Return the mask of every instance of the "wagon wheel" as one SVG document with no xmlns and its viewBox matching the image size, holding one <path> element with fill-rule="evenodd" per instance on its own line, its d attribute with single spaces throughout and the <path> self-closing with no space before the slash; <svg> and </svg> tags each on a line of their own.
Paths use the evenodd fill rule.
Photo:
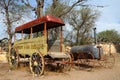
<svg viewBox="0 0 120 80">
<path fill-rule="evenodd" d="M 44 60 L 44 59 L 41 53 L 33 53 L 30 59 L 30 69 L 33 75 L 42 75 L 44 71 L 44 65 L 45 67 Z"/>
<path fill-rule="evenodd" d="M 88 52 L 88 53 L 83 56 L 85 57 L 82 57 L 77 60 L 79 67 L 79 69 L 84 69 L 88 71 L 91 71 L 93 69 L 94 65 L 94 57 L 92 53 L 90 52 Z"/>
<path fill-rule="evenodd" d="M 64 62 L 63 66 L 63 70 L 67 71 L 71 71 L 70 70 L 72 66 L 71 62 L 72 64 L 72 59 L 70 54 L 68 53 L 65 54 L 69 56 L 70 57 L 62 59 L 63 64 Z"/>
<path fill-rule="evenodd" d="M 102 54 L 100 61 L 99 59 L 99 64 L 104 67 L 107 68 L 112 68 L 114 66 L 115 62 L 115 58 L 113 54 Z"/>
<path fill-rule="evenodd" d="M 12 69 L 16 69 L 18 66 L 18 59 L 17 50 L 16 52 L 15 48 L 11 48 L 9 60 L 10 68 Z"/>
</svg>

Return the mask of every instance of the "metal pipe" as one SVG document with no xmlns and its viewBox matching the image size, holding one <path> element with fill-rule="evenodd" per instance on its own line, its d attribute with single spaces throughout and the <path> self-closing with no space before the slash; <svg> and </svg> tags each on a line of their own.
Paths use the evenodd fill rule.
<svg viewBox="0 0 120 80">
<path fill-rule="evenodd" d="M 97 39 L 96 32 L 96 28 L 93 28 L 94 32 L 94 43 L 97 44 Z"/>
</svg>

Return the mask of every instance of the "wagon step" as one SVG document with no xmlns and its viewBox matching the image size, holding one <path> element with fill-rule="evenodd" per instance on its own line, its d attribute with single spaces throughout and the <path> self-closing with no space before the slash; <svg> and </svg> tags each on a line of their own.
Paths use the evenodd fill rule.
<svg viewBox="0 0 120 80">
<path fill-rule="evenodd" d="M 47 54 L 53 58 L 53 59 L 56 58 L 70 58 L 70 55 L 68 53 L 62 52 L 50 52 Z"/>
<path fill-rule="evenodd" d="M 47 62 L 49 63 L 45 62 L 45 65 L 52 64 L 52 65 L 61 64 L 74 64 L 72 62 L 64 61 L 53 61 L 55 62 L 50 63 L 52 62 Z"/>
</svg>

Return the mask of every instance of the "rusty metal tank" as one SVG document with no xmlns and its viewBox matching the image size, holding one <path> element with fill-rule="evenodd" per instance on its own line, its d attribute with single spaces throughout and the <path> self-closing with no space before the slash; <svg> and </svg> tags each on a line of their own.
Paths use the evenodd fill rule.
<svg viewBox="0 0 120 80">
<path fill-rule="evenodd" d="M 89 54 L 89 52 L 92 54 L 95 59 L 99 59 L 100 57 L 99 53 L 102 54 L 103 53 L 103 49 L 101 47 L 100 49 L 95 45 L 82 45 L 80 46 L 75 46 L 71 48 L 71 52 L 73 55 L 74 59 L 77 59 L 77 55 L 82 53 L 86 53 Z M 99 52 L 99 50 L 100 50 L 100 51 Z"/>
</svg>

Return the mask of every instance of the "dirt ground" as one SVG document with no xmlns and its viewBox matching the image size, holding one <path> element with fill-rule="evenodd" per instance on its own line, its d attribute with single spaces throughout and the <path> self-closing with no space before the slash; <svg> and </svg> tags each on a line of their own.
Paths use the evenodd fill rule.
<svg viewBox="0 0 120 80">
<path fill-rule="evenodd" d="M 111 69 L 107 69 L 103 68 L 100 66 L 94 67 L 96 68 L 92 69 L 94 70 L 89 72 L 85 70 L 77 70 L 73 68 L 72 69 L 71 71 L 65 72 L 57 72 L 49 71 L 45 71 L 44 75 L 40 76 L 33 77 L 31 73 L 30 72 L 29 67 L 20 68 L 17 70 L 9 70 L 9 67 L 7 63 L 0 63 L 0 80 L 120 80 L 120 54 L 116 54 L 118 55 L 115 55 L 116 62 L 114 67 Z"/>
</svg>

